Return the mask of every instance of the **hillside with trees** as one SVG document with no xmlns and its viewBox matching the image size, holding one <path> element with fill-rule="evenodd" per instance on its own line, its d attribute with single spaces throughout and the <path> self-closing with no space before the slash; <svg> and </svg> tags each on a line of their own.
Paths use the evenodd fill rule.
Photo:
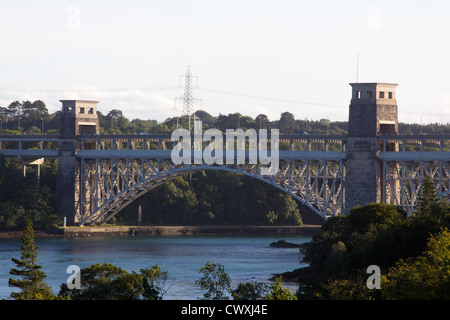
<svg viewBox="0 0 450 320">
<path fill-rule="evenodd" d="M 322 227 L 321 233 L 314 237 L 312 242 L 304 244 L 300 250 L 303 255 L 303 261 L 309 265 L 305 270 L 297 270 L 300 275 L 300 285 L 298 294 L 301 299 L 336 299 L 340 300 L 377 299 L 393 300 L 398 299 L 450 299 L 450 204 L 439 198 L 431 179 L 427 176 L 424 183 L 417 210 L 409 217 L 401 208 L 385 204 L 371 204 L 363 207 L 353 208 L 348 216 L 339 216 L 328 219 Z M 371 290 L 365 282 L 368 278 L 367 267 L 372 265 L 379 267 L 382 276 L 380 290 Z"/>
</svg>

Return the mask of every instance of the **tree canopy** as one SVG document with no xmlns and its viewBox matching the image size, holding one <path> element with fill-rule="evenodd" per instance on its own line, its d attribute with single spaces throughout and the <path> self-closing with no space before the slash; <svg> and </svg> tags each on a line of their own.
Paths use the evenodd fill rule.
<svg viewBox="0 0 450 320">
<path fill-rule="evenodd" d="M 157 265 L 150 268 L 141 269 L 139 273 L 134 271 L 130 272 L 106 262 L 102 264 L 97 263 L 80 270 L 81 285 L 81 289 L 68 289 L 67 284 L 62 284 L 59 296 L 63 298 L 68 298 L 74 300 L 161 300 L 167 290 L 166 286 L 168 278 L 168 273 L 164 271 Z"/>
<path fill-rule="evenodd" d="M 313 237 L 313 241 L 302 246 L 303 262 L 308 263 L 311 277 L 302 279 L 300 283 L 302 299 L 405 299 L 412 298 L 427 299 L 444 298 L 449 296 L 448 285 L 448 263 L 450 215 L 450 205 L 437 199 L 433 184 L 425 183 L 416 212 L 409 216 L 401 209 L 392 205 L 380 204 L 371 204 L 363 207 L 353 208 L 348 216 L 339 216 L 328 219 L 322 227 L 321 233 Z M 366 286 L 365 279 L 367 279 L 366 268 L 371 265 L 379 266 L 382 272 L 381 290 L 369 290 Z M 438 283 L 438 279 L 442 279 L 442 283 Z"/>
<path fill-rule="evenodd" d="M 46 300 L 52 298 L 53 294 L 49 286 L 43 281 L 46 277 L 45 273 L 42 269 L 42 266 L 37 264 L 38 247 L 35 245 L 34 236 L 34 231 L 32 221 L 28 219 L 22 237 L 23 246 L 21 248 L 21 259 L 12 258 L 12 261 L 16 264 L 17 268 L 12 268 L 9 273 L 14 276 L 20 277 L 19 279 L 9 278 L 9 286 L 15 287 L 22 290 L 19 292 L 12 292 L 11 297 L 17 300 Z"/>
</svg>

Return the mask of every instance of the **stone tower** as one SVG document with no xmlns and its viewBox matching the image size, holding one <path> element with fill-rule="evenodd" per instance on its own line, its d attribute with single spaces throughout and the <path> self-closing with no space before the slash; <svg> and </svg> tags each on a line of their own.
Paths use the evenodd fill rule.
<svg viewBox="0 0 450 320">
<path fill-rule="evenodd" d="M 63 138 L 67 137 L 71 138 L 76 135 L 95 134 L 99 134 L 99 120 L 97 114 L 97 105 L 99 101 L 79 100 L 60 100 L 62 103 L 62 109 L 60 133 L 60 137 Z"/>
<path fill-rule="evenodd" d="M 395 97 L 395 89 L 398 84 L 380 83 L 351 83 L 352 89 L 352 97 L 349 110 L 347 153 L 345 203 L 345 214 L 349 213 L 351 208 L 381 201 L 382 189 L 381 191 L 382 164 L 378 159 L 378 154 L 381 147 L 378 143 L 377 135 L 394 135 L 398 133 L 398 109 Z M 388 149 L 396 148 L 398 147 L 394 144 L 388 146 Z"/>
<path fill-rule="evenodd" d="M 60 123 L 60 136 L 57 175 L 57 181 L 56 208 L 58 213 L 62 216 L 67 217 L 67 223 L 72 224 L 77 222 L 76 214 L 77 210 L 80 206 L 78 196 L 76 190 L 79 190 L 80 178 L 80 164 L 76 157 L 76 150 L 78 149 L 76 135 L 99 134 L 99 120 L 97 114 L 97 105 L 98 101 L 78 100 L 60 100 L 62 103 L 62 111 Z"/>
</svg>

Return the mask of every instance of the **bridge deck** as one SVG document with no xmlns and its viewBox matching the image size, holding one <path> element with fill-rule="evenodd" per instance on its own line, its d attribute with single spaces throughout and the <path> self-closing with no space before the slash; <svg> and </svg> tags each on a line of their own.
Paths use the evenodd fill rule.
<svg viewBox="0 0 450 320">
<path fill-rule="evenodd" d="M 79 158 L 171 158 L 171 148 L 167 148 L 166 143 L 174 144 L 170 134 L 159 134 L 157 135 L 80 135 L 75 137 L 78 142 L 76 154 Z M 384 135 L 378 137 L 382 150 L 378 155 L 379 159 L 385 161 L 450 161 L 450 135 Z M 302 159 L 313 160 L 341 160 L 346 158 L 346 149 L 347 137 L 335 135 L 293 135 L 279 135 L 280 147 L 279 156 L 280 160 Z M 0 156 L 7 157 L 42 158 L 58 158 L 60 137 L 53 135 L 0 135 Z M 397 146 L 394 149 L 387 147 L 393 143 Z M 267 142 L 271 141 L 268 135 Z M 248 150 L 245 157 L 248 158 Z M 202 140 L 207 144 L 209 141 Z"/>
</svg>

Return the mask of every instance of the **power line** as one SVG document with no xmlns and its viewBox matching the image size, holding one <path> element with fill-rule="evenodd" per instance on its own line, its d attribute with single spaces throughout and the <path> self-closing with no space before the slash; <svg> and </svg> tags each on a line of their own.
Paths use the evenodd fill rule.
<svg viewBox="0 0 450 320">
<path fill-rule="evenodd" d="M 120 88 L 71 88 L 67 89 L 49 88 L 27 88 L 23 89 L 5 88 L 0 88 L 0 92 L 16 93 L 23 93 L 27 91 L 38 92 L 58 92 L 73 91 L 82 92 L 95 90 L 100 91 L 127 92 L 131 90 L 149 91 L 166 90 L 174 90 L 179 88 L 179 86 L 157 86 L 153 87 Z M 202 91 L 232 96 L 256 99 L 270 101 L 306 105 L 312 105 L 322 107 L 326 107 L 346 109 L 349 107 L 347 106 L 307 101 L 254 95 L 250 94 L 233 92 L 210 88 L 200 87 L 196 87 Z M 195 100 L 201 100 L 194 97 L 193 94 L 193 85 L 192 80 L 195 76 L 190 71 L 189 66 L 186 74 L 179 76 L 181 77 L 185 77 L 185 95 L 177 99 L 183 99 L 183 115 L 194 114 L 194 108 L 193 104 Z M 422 111 L 407 111 L 399 110 L 399 114 L 429 116 L 437 116 L 441 117 L 450 115 L 450 112 L 443 111 L 441 112 L 429 112 L 425 113 Z"/>
<path fill-rule="evenodd" d="M 331 104 L 312 102 L 296 100 L 278 98 L 263 96 L 252 95 L 248 94 L 231 92 L 227 91 L 212 89 L 201 87 L 198 89 L 208 92 L 217 93 L 227 95 L 244 97 L 249 98 L 265 100 L 272 101 L 290 103 L 296 104 L 313 105 L 326 107 L 341 108 L 348 108 L 348 106 L 346 106 Z"/>
</svg>

